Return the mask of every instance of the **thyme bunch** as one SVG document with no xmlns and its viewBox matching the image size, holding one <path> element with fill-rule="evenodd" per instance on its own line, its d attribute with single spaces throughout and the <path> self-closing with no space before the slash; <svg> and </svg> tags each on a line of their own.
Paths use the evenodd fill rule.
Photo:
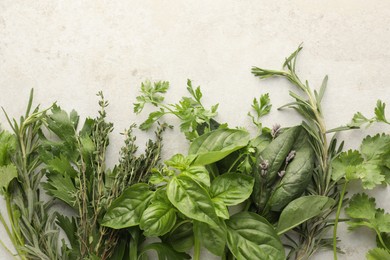
<svg viewBox="0 0 390 260">
<path fill-rule="evenodd" d="M 125 253 L 129 251 L 135 235 L 120 230 L 116 230 L 100 225 L 101 220 L 112 202 L 130 185 L 147 180 L 152 168 L 156 166 L 160 158 L 162 135 L 165 126 L 161 126 L 156 133 L 156 141 L 149 140 L 144 154 L 137 156 L 136 153 L 138 148 L 135 143 L 136 139 L 132 131 L 135 125 L 131 125 L 129 130 L 125 131 L 125 145 L 121 148 L 119 164 L 112 169 L 108 169 L 106 165 L 107 149 L 109 145 L 109 136 L 113 130 L 113 124 L 107 121 L 106 107 L 108 103 L 101 92 L 98 92 L 100 109 L 96 118 L 87 118 L 81 130 L 77 132 L 79 117 L 75 111 L 67 113 L 57 106 L 53 106 L 52 113 L 47 116 L 47 124 L 50 134 L 54 134 L 58 141 L 54 138 L 44 137 L 44 147 L 41 151 L 41 155 L 45 162 L 46 175 L 48 179 L 45 188 L 49 194 L 65 203 L 73 212 L 74 216 L 70 217 L 58 214 L 58 224 L 65 232 L 70 244 L 63 243 L 65 249 L 64 259 L 122 259 Z M 137 250 L 139 239 L 137 239 L 133 250 Z"/>
</svg>

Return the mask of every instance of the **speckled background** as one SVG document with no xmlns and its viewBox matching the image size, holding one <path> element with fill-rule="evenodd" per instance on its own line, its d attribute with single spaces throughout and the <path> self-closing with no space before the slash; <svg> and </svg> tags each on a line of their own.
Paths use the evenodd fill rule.
<svg viewBox="0 0 390 260">
<path fill-rule="evenodd" d="M 236 1 L 217 0 L 211 1 L 156 1 L 94 0 L 82 1 L 37 0 L 33 1 L 11 0 L 0 0 L 0 103 L 11 116 L 19 116 L 24 110 L 30 89 L 35 88 L 35 101 L 45 107 L 55 100 L 66 109 L 76 108 L 82 116 L 96 115 L 97 106 L 95 94 L 102 89 L 111 105 L 108 109 L 109 117 L 117 126 L 112 136 L 111 165 L 115 162 L 122 139 L 119 133 L 133 122 L 139 123 L 146 116 L 136 117 L 132 112 L 132 104 L 135 100 L 141 82 L 145 80 L 169 80 L 172 84 L 167 100 L 174 102 L 186 93 L 185 86 L 188 77 L 197 85 L 202 85 L 205 105 L 220 103 L 218 120 L 226 121 L 232 126 L 250 126 L 250 120 L 246 116 L 252 99 L 263 93 L 269 92 L 275 108 L 290 101 L 288 94 L 289 84 L 281 79 L 261 81 L 250 74 L 250 67 L 255 66 L 279 69 L 285 56 L 289 55 L 302 42 L 304 47 L 297 64 L 301 78 L 310 80 L 312 86 L 319 86 L 324 75 L 330 75 L 328 89 L 323 102 L 328 129 L 347 123 L 356 111 L 371 115 L 377 99 L 390 102 L 389 84 L 390 80 L 390 2 L 377 0 L 366 1 L 356 0 Z M 364 259 L 365 252 L 374 245 L 374 235 L 364 229 L 350 234 L 342 224 L 340 228 L 341 245 L 346 253 L 340 259 Z M 165 158 L 177 152 L 185 152 L 188 144 L 177 130 L 166 133 Z M 276 123 L 286 126 L 300 123 L 300 119 L 291 111 L 278 112 L 274 109 L 272 114 L 263 121 L 270 126 Z M 390 130 L 380 124 L 368 130 L 360 130 L 341 134 L 340 138 L 346 140 L 348 147 L 357 147 L 364 134 Z M 377 197 L 378 205 L 390 209 L 388 190 L 384 188 L 369 192 Z M 331 253 L 320 253 L 313 259 L 332 259 Z M 139 133 L 140 145 L 148 137 L 148 133 Z M 11 259 L 4 250 L 0 249 L 0 259 Z M 2 228 L 0 237 L 9 245 Z M 6 128 L 5 117 L 0 115 L 1 124 Z M 203 259 L 212 259 L 211 255 L 205 254 Z"/>
</svg>

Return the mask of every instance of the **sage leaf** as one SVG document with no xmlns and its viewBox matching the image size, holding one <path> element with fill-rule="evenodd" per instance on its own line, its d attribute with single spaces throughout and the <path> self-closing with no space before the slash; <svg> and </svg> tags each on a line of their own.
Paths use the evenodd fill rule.
<svg viewBox="0 0 390 260">
<path fill-rule="evenodd" d="M 304 192 L 312 177 L 312 173 L 314 166 L 314 154 L 309 143 L 305 143 L 305 146 L 298 150 L 296 150 L 295 158 L 292 161 L 287 167 L 284 175 L 279 183 L 275 188 L 268 202 L 269 207 L 274 211 L 280 211 L 290 202 L 300 196 Z"/>
<path fill-rule="evenodd" d="M 140 224 L 141 217 L 144 211 L 147 207 L 149 203 L 153 196 L 153 192 L 149 190 L 149 186 L 144 183 L 140 183 L 131 186 L 125 190 L 117 199 L 115 199 L 107 211 L 103 218 L 101 225 L 116 229 L 126 228 L 128 227 L 135 226 Z"/>
<path fill-rule="evenodd" d="M 228 246 L 231 251 L 238 260 L 254 259 L 265 260 L 265 259 L 284 260 L 285 256 L 284 248 L 273 226 L 264 218 L 254 213 L 248 212 L 242 212 L 233 216 L 228 220 L 226 221 Z"/>
<path fill-rule="evenodd" d="M 325 196 L 315 195 L 310 195 L 308 196 L 304 196 L 294 200 L 287 205 L 282 212 L 280 216 L 278 224 L 277 229 L 278 234 L 280 235 L 308 220 L 319 215 L 326 210 L 327 210 L 335 204 L 335 201 L 331 198 Z"/>
</svg>

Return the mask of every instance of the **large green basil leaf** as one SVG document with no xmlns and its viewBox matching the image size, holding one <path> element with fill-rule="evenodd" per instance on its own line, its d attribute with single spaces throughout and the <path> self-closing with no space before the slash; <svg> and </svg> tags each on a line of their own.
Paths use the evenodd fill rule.
<svg viewBox="0 0 390 260">
<path fill-rule="evenodd" d="M 187 175 L 193 179 L 194 180 L 201 184 L 203 184 L 207 187 L 210 187 L 210 178 L 209 174 L 207 170 L 204 166 L 190 166 L 185 170 L 181 172 L 181 175 Z"/>
<path fill-rule="evenodd" d="M 315 195 L 310 195 L 301 197 L 291 202 L 285 207 L 280 216 L 277 229 L 279 235 L 284 233 L 291 229 L 308 220 L 312 218 L 317 216 L 334 205 L 335 201 L 331 198 L 325 196 Z"/>
<path fill-rule="evenodd" d="M 139 225 L 142 214 L 149 204 L 149 203 L 153 196 L 153 192 L 149 190 L 149 186 L 144 183 L 140 183 L 131 186 L 124 191 L 118 198 L 114 200 L 104 216 L 101 225 L 116 229 L 126 228 L 132 226 Z"/>
<path fill-rule="evenodd" d="M 140 228 L 144 231 L 144 235 L 148 237 L 161 236 L 169 232 L 174 226 L 176 222 L 176 211 L 174 207 L 170 203 L 168 204 L 162 201 L 157 201 L 150 204 L 143 213 L 140 222 Z"/>
<path fill-rule="evenodd" d="M 218 226 L 219 221 L 209 194 L 201 185 L 190 177 L 185 175 L 180 175 L 172 178 L 167 186 L 167 194 L 170 201 L 178 210 L 186 216 L 193 219 L 203 222 L 205 222 L 211 225 Z"/>
<path fill-rule="evenodd" d="M 201 245 L 208 249 L 212 253 L 218 256 L 222 256 L 224 252 L 227 239 L 227 232 L 226 225 L 222 220 L 220 226 L 218 227 L 211 226 L 205 223 L 197 221 L 194 221 L 194 233 L 200 240 Z"/>
<path fill-rule="evenodd" d="M 250 176 L 236 173 L 227 173 L 221 175 L 214 179 L 211 185 L 210 190 L 210 194 L 213 199 L 217 198 L 223 201 L 227 206 L 231 206 L 236 205 L 246 200 L 251 195 L 253 188 L 254 182 L 254 178 Z"/>
<path fill-rule="evenodd" d="M 190 255 L 183 253 L 175 251 L 173 248 L 166 244 L 162 243 L 151 243 L 153 244 L 149 244 L 142 248 L 141 252 L 140 250 L 139 258 L 137 258 L 141 260 L 145 260 L 149 259 L 147 255 L 146 254 L 147 251 L 152 250 L 156 252 L 159 260 L 171 260 L 173 259 L 178 260 L 187 259 L 191 259 Z"/>
<path fill-rule="evenodd" d="M 268 202 L 270 209 L 274 211 L 281 211 L 287 204 L 301 195 L 302 195 L 310 181 L 312 176 L 312 172 L 314 167 L 314 154 L 312 149 L 309 143 L 305 141 L 305 145 L 298 150 L 296 150 L 296 154 L 294 158 L 288 165 L 286 169 L 285 173 L 280 182 L 275 188 Z"/>
<path fill-rule="evenodd" d="M 212 202 L 214 203 L 214 208 L 218 217 L 225 219 L 229 219 L 230 215 L 226 205 L 222 199 L 216 198 L 212 198 Z"/>
<path fill-rule="evenodd" d="M 193 247 L 194 243 L 193 227 L 192 223 L 188 222 L 182 222 L 176 226 L 174 230 L 173 230 L 162 238 L 163 242 L 170 244 L 176 251 L 181 252 L 185 252 L 189 250 Z"/>
<path fill-rule="evenodd" d="M 195 139 L 191 144 L 189 150 L 189 155 L 198 155 L 193 162 L 194 165 L 206 165 L 220 160 L 235 151 L 246 146 L 250 140 L 249 133 L 243 130 L 233 129 L 218 129 L 207 133 Z"/>
<path fill-rule="evenodd" d="M 231 217 L 230 219 L 226 221 L 227 229 L 228 246 L 231 251 L 238 260 L 254 259 L 263 260 L 267 260 L 271 259 L 276 260 L 285 260 L 285 253 L 284 248 L 273 226 L 264 218 L 254 213 L 248 212 L 241 212 Z"/>
</svg>

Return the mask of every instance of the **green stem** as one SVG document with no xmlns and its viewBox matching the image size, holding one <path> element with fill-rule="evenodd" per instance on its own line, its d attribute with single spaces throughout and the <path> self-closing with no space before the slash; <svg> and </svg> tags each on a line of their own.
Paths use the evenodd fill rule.
<svg viewBox="0 0 390 260">
<path fill-rule="evenodd" d="M 194 239 L 194 260 L 200 260 L 200 251 L 201 247 L 200 246 L 200 241 L 199 239 L 195 234 Z"/>
<path fill-rule="evenodd" d="M 336 215 L 334 223 L 333 236 L 333 246 L 334 260 L 337 260 L 337 231 L 340 214 L 344 197 L 346 191 L 346 187 L 348 182 L 349 181 L 345 180 L 340 197 L 338 204 Z"/>
</svg>

